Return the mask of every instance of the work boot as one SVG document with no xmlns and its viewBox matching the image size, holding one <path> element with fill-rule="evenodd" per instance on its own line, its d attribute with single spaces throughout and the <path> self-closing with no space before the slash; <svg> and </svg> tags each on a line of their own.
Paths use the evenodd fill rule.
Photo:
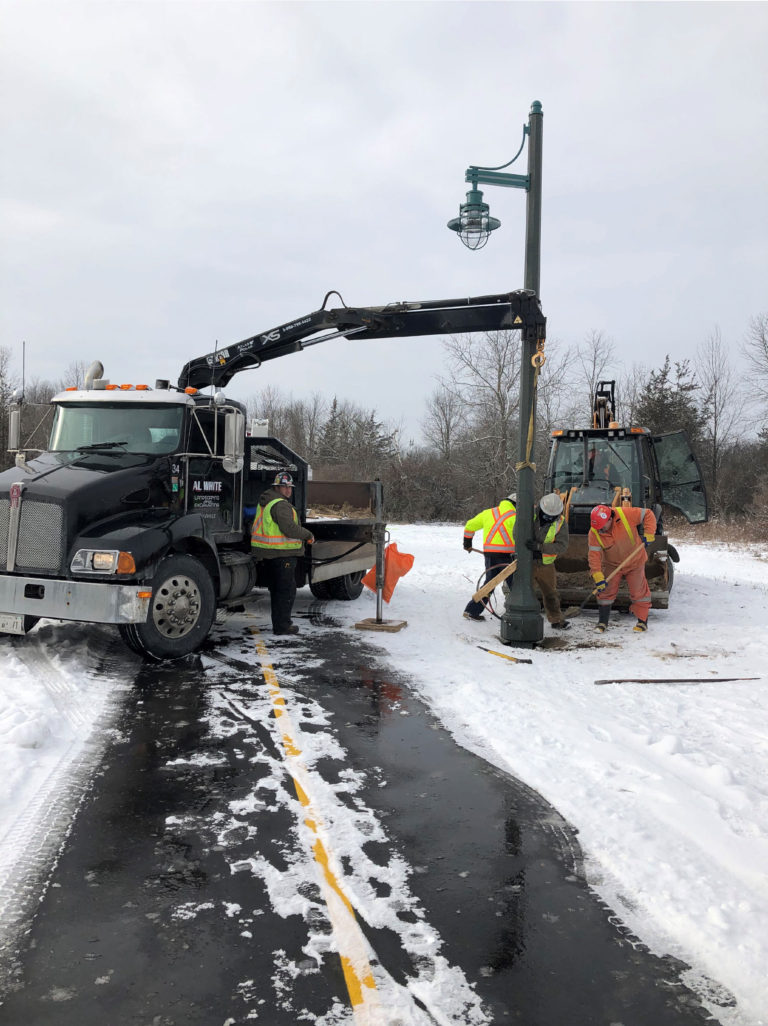
<svg viewBox="0 0 768 1026">
<path fill-rule="evenodd" d="M 639 633 L 647 631 L 647 622 L 638 619 L 638 620 L 633 629 L 633 631 Z"/>
<path fill-rule="evenodd" d="M 299 628 L 295 625 L 291 624 L 286 627 L 279 629 L 274 629 L 273 632 L 274 635 L 297 635 L 299 632 Z"/>
<path fill-rule="evenodd" d="M 484 622 L 485 618 L 482 614 L 476 615 L 471 613 L 467 611 L 464 611 L 463 615 L 466 619 L 478 622 L 483 620 Z"/>
<path fill-rule="evenodd" d="M 607 629 L 609 621 L 611 607 L 607 605 L 603 606 L 599 606 L 599 616 L 598 623 L 595 628 L 595 631 L 599 633 L 604 633 Z"/>
<path fill-rule="evenodd" d="M 551 624 L 551 627 L 556 630 L 567 630 L 571 628 L 570 622 L 566 620 L 560 620 L 562 621 L 555 622 Z"/>
</svg>

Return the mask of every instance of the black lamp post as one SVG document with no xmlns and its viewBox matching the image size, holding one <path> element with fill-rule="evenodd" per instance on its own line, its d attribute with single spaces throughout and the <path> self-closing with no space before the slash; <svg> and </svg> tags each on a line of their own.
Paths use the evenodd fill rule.
<svg viewBox="0 0 768 1026">
<path fill-rule="evenodd" d="M 543 621 L 532 583 L 533 558 L 525 543 L 533 537 L 534 469 L 532 462 L 536 408 L 536 377 L 544 359 L 540 346 L 533 340 L 526 340 L 523 332 L 521 356 L 519 408 L 520 414 L 520 438 L 517 486 L 516 556 L 518 563 L 506 600 L 500 633 L 502 642 L 530 648 L 543 639 Z M 458 217 L 448 222 L 448 228 L 457 232 L 463 243 L 472 250 L 482 248 L 487 242 L 491 232 L 500 226 L 500 221 L 492 217 L 477 185 L 494 185 L 525 189 L 527 194 L 524 287 L 539 296 L 540 278 L 543 114 L 541 103 L 535 100 L 531 106 L 528 123 L 523 130 L 523 141 L 515 157 L 504 165 L 494 168 L 472 166 L 467 169 L 464 180 L 472 185 Z M 524 176 L 504 172 L 522 152 L 526 136 L 528 140 L 528 174 Z"/>
</svg>

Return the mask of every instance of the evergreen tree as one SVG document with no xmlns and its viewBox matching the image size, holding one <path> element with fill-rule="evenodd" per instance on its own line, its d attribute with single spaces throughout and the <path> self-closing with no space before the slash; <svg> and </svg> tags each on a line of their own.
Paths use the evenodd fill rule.
<svg viewBox="0 0 768 1026">
<path fill-rule="evenodd" d="M 649 428 L 654 434 L 681 430 L 685 430 L 694 449 L 697 450 L 702 438 L 702 417 L 699 405 L 700 387 L 688 360 L 676 362 L 673 368 L 668 354 L 662 368 L 652 371 L 639 393 L 634 414 L 635 421 L 640 425 Z"/>
</svg>

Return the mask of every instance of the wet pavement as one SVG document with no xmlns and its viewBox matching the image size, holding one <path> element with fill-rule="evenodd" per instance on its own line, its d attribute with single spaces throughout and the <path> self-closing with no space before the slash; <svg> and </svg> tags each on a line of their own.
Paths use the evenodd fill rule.
<svg viewBox="0 0 768 1026">
<path fill-rule="evenodd" d="M 330 930 L 310 886 L 276 912 L 263 875 L 242 869 L 253 864 L 256 849 L 278 876 L 291 877 L 295 814 L 285 802 L 253 803 L 254 788 L 267 785 L 279 753 L 267 718 L 247 714 L 248 702 L 266 689 L 246 624 L 233 617 L 217 630 L 217 645 L 206 660 L 139 668 L 119 729 L 77 818 L 16 966 L 17 985 L 0 1006 L 1 1026 L 195 1026 L 350 1022 L 347 990 L 338 957 L 310 958 L 307 949 L 321 950 Z M 651 956 L 601 904 L 584 882 L 575 832 L 534 792 L 453 743 L 375 648 L 326 621 L 324 631 L 285 641 L 265 637 L 276 676 L 290 673 L 292 693 L 323 706 L 344 753 L 344 765 L 363 774 L 362 800 L 384 826 L 388 841 L 370 841 L 365 854 L 385 865 L 392 845 L 414 870 L 407 883 L 428 922 L 442 937 L 442 957 L 461 970 L 481 1000 L 486 1022 L 549 1026 L 687 1026 L 714 1021 L 680 981 L 681 963 Z M 420 969 L 392 929 L 361 924 L 366 937 L 391 978 L 405 987 Z M 211 729 L 213 696 L 231 712 L 226 731 Z M 339 759 L 328 757 L 315 766 L 319 774 L 338 779 Z M 245 809 L 238 827 L 230 825 L 233 803 Z M 427 1023 L 442 1022 L 417 1001 Z"/>
</svg>

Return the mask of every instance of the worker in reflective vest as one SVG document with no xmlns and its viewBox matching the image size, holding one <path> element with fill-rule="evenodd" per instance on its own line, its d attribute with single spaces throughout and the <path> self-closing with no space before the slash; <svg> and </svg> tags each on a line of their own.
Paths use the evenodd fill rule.
<svg viewBox="0 0 768 1026">
<path fill-rule="evenodd" d="M 588 564 L 596 586 L 599 620 L 595 629 L 601 634 L 607 629 L 611 607 L 615 599 L 622 579 L 626 579 L 630 597 L 630 610 L 637 618 L 634 632 L 646 632 L 651 596 L 645 573 L 648 546 L 654 541 L 656 529 L 656 517 L 650 509 L 629 506 L 613 508 L 605 505 L 597 505 L 591 511 L 591 526 L 588 537 Z M 632 556 L 617 574 L 605 580 L 628 556 Z"/>
<path fill-rule="evenodd" d="M 564 505 L 561 497 L 555 492 L 542 496 L 534 513 L 532 537 L 526 542 L 533 555 L 533 582 L 541 594 L 545 614 L 552 628 L 558 630 L 568 630 L 571 624 L 563 618 L 557 587 L 557 578 L 554 564 L 557 556 L 565 552 L 569 543 L 569 529 L 563 512 Z"/>
<path fill-rule="evenodd" d="M 300 524 L 296 510 L 289 500 L 292 496 L 294 484 L 290 474 L 283 472 L 276 475 L 271 488 L 264 492 L 260 498 L 251 533 L 251 547 L 253 556 L 260 561 L 259 576 L 264 579 L 270 593 L 273 633 L 279 635 L 294 635 L 299 633 L 299 628 L 291 622 L 291 614 L 296 592 L 296 566 L 298 558 L 304 551 L 304 543 L 311 544 L 315 541 L 312 533 Z"/>
<path fill-rule="evenodd" d="M 516 493 L 511 493 L 496 506 L 482 511 L 466 522 L 464 529 L 463 544 L 465 551 L 469 552 L 473 551 L 473 536 L 478 531 L 483 531 L 483 551 L 486 569 L 484 583 L 490 580 L 514 560 L 515 549 L 513 534 L 516 513 Z M 477 621 L 485 620 L 483 613 L 488 604 L 489 594 L 480 603 L 470 599 L 463 613 L 465 618 Z"/>
</svg>

